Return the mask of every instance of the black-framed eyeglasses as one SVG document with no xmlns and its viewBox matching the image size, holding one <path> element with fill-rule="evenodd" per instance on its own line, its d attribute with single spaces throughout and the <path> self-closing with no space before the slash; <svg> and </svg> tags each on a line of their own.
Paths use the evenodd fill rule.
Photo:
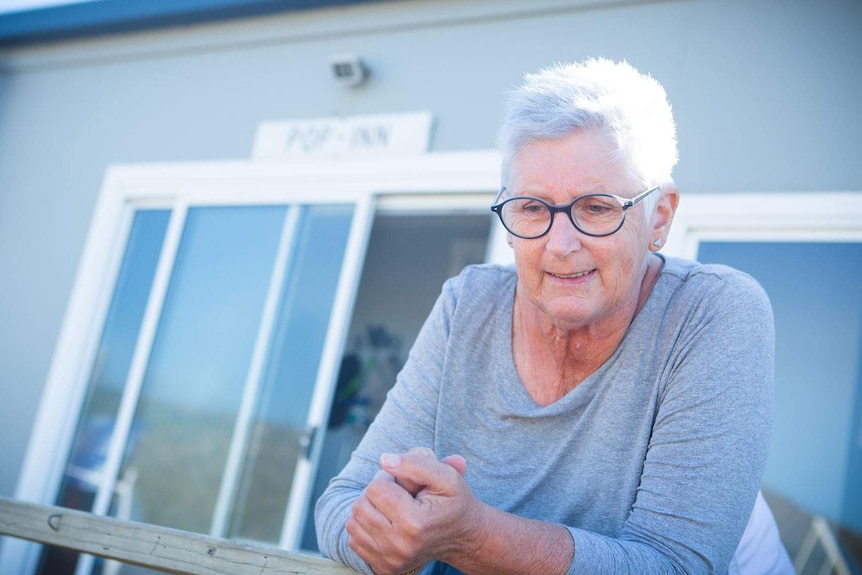
<svg viewBox="0 0 862 575">
<path fill-rule="evenodd" d="M 495 204 L 491 208 L 499 217 L 506 230 L 513 235 L 525 239 L 534 239 L 545 235 L 551 228 L 554 216 L 558 212 L 566 213 L 574 227 L 584 234 L 595 237 L 604 237 L 615 233 L 621 228 L 625 220 L 627 210 L 661 187 L 655 186 L 630 199 L 604 193 L 588 194 L 577 197 L 568 205 L 554 205 L 536 197 L 516 196 Z M 506 190 L 505 186 L 498 194 L 497 199 L 503 196 Z"/>
</svg>

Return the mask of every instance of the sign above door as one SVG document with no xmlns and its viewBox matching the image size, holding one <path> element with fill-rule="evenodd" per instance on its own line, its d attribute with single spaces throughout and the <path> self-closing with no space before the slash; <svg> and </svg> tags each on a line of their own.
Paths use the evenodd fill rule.
<svg viewBox="0 0 862 575">
<path fill-rule="evenodd" d="M 432 119 L 431 112 L 318 118 L 293 121 L 267 121 L 260 124 L 257 130 L 252 157 L 258 160 L 295 160 L 353 158 L 426 153 L 429 147 Z"/>
</svg>

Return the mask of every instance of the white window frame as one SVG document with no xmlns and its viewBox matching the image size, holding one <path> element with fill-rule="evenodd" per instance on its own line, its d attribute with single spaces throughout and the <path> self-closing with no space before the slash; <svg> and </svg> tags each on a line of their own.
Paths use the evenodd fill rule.
<svg viewBox="0 0 862 575">
<path fill-rule="evenodd" d="M 812 243 L 862 243 L 862 190 L 837 192 L 823 191 L 787 193 L 735 193 L 692 195 L 681 196 L 668 241 L 662 253 L 692 259 L 697 258 L 701 242 L 739 242 L 752 243 L 761 242 L 793 244 Z"/>
<path fill-rule="evenodd" d="M 112 166 L 107 170 L 48 375 L 15 495 L 20 500 L 52 504 L 56 496 L 86 394 L 91 367 L 123 254 L 134 210 L 141 207 L 183 207 L 190 204 L 223 205 L 343 202 L 355 203 L 363 211 L 369 228 L 375 202 L 383 209 L 439 206 L 440 210 L 488 208 L 499 186 L 499 155 L 492 151 L 475 151 L 374 159 L 306 162 L 289 164 L 255 161 L 128 165 Z M 38 555 L 38 545 L 12 539 L 4 541 L 0 572 L 31 573 Z M 359 243 L 351 230 L 351 241 L 343 265 L 357 269 L 362 266 L 367 232 Z M 356 286 L 339 291 L 333 315 L 349 319 Z M 302 517 L 285 517 L 287 529 L 281 545 L 297 549 Z M 316 391 L 311 410 L 319 420 L 326 417 L 330 396 Z M 322 362 L 321 370 L 334 378 L 337 354 Z M 342 347 L 348 326 L 342 325 L 340 342 L 326 342 L 330 348 Z M 317 461 L 322 442 L 317 441 L 311 461 Z M 306 469 L 304 474 L 313 477 L 313 470 Z M 303 511 L 304 505 L 292 506 Z"/>
<path fill-rule="evenodd" d="M 822 192 L 796 193 L 746 193 L 682 194 L 667 241 L 661 252 L 667 255 L 696 259 L 701 241 L 824 242 L 862 242 L 862 191 L 850 192 Z"/>
</svg>

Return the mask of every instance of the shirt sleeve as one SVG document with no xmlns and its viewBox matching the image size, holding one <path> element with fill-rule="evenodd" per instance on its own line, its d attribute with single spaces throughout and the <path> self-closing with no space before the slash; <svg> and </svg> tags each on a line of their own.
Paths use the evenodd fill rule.
<svg viewBox="0 0 862 575">
<path fill-rule="evenodd" d="M 455 307 L 455 294 L 458 290 L 459 278 L 453 278 L 444 285 L 443 291 L 421 329 L 405 364 L 381 409 L 343 470 L 331 482 L 315 506 L 315 523 L 320 550 L 323 554 L 360 572 L 372 575 L 371 568 L 348 547 L 348 535 L 345 528 L 353 504 L 380 468 L 378 459 L 382 453 L 401 453 L 415 447 L 434 447 L 436 412 L 441 375 L 445 359 L 451 318 Z"/>
<path fill-rule="evenodd" d="M 673 299 L 663 321 L 679 318 L 678 325 L 667 331 L 671 340 L 663 343 L 671 349 L 661 377 L 660 396 L 645 462 L 634 504 L 620 536 L 612 539 L 569 527 L 577 548 L 569 574 L 652 573 L 726 573 L 750 516 L 765 468 L 772 421 L 774 369 L 774 327 L 771 307 L 763 289 L 746 275 L 734 273 L 706 274 L 687 288 L 697 293 Z"/>
</svg>

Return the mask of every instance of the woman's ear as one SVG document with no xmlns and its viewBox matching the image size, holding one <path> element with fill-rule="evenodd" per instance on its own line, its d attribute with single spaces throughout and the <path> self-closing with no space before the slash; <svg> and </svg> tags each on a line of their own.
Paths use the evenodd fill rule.
<svg viewBox="0 0 862 575">
<path fill-rule="evenodd" d="M 506 237 L 507 245 L 508 243 L 509 247 L 513 247 L 513 238 L 512 234 L 507 232 Z"/>
<path fill-rule="evenodd" d="M 650 251 L 658 251 L 666 241 L 679 200 L 679 193 L 675 186 L 668 185 L 659 199 L 653 215 L 650 239 Z"/>
</svg>

